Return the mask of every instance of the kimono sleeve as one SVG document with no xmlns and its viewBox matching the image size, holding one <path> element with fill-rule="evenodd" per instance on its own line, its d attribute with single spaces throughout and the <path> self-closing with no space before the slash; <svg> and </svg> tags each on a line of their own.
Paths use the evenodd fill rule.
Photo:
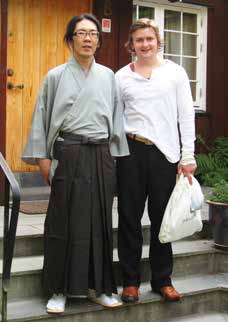
<svg viewBox="0 0 228 322">
<path fill-rule="evenodd" d="M 31 127 L 30 131 L 24 151 L 22 155 L 22 160 L 27 163 L 34 165 L 36 165 L 36 158 L 50 158 L 47 154 L 47 139 L 46 141 L 47 133 L 47 116 L 48 104 L 51 104 L 48 101 L 48 78 L 46 77 L 43 83 L 39 93 L 33 114 Z"/>
<path fill-rule="evenodd" d="M 124 130 L 123 121 L 123 115 L 124 105 L 121 97 L 119 83 L 118 84 L 118 79 L 113 78 L 113 95 L 114 95 L 113 99 L 114 103 L 113 118 L 113 131 L 111 139 L 110 148 L 111 154 L 116 157 L 122 156 L 129 155 L 129 150 L 125 132 Z"/>
</svg>

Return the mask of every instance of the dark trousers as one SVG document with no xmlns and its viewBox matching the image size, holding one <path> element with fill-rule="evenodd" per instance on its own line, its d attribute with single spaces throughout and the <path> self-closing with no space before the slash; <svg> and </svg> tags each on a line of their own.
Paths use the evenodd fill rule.
<svg viewBox="0 0 228 322">
<path fill-rule="evenodd" d="M 144 210 L 146 200 L 148 197 L 148 212 L 151 223 L 150 251 L 149 256 L 152 275 L 151 278 L 151 285 L 154 290 L 159 290 L 161 287 L 171 285 L 171 277 L 173 265 L 172 250 L 170 243 L 162 244 L 158 241 L 158 236 L 165 208 L 176 182 L 177 164 L 170 163 L 161 152 L 157 149 L 155 145 L 148 145 L 128 138 L 130 152 L 130 156 L 118 158 L 117 163 L 118 197 L 119 226 L 118 233 L 118 252 L 123 275 L 123 286 L 139 286 L 140 282 L 140 268 L 139 266 L 142 253 L 142 247 L 143 241 L 141 220 Z"/>
</svg>

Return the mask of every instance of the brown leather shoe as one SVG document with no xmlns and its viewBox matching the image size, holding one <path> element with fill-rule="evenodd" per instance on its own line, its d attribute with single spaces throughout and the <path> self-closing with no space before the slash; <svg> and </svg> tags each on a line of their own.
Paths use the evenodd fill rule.
<svg viewBox="0 0 228 322">
<path fill-rule="evenodd" d="M 174 301 L 179 301 L 182 297 L 183 299 L 183 295 L 179 294 L 175 289 L 173 286 L 165 286 L 160 289 L 160 292 L 164 300 L 167 301 L 173 302 Z"/>
<path fill-rule="evenodd" d="M 132 286 L 127 286 L 129 287 L 124 287 L 123 290 L 121 298 L 122 300 L 123 301 L 127 303 L 132 303 L 137 302 L 139 298 L 138 295 L 138 287 Z"/>
</svg>

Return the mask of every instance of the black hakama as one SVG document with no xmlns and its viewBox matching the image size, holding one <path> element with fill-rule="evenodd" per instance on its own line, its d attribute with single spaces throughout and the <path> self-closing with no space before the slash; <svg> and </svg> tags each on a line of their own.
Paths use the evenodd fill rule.
<svg viewBox="0 0 228 322">
<path fill-rule="evenodd" d="M 108 140 L 79 140 L 80 136 L 68 134 L 63 142 L 56 141 L 54 147 L 54 156 L 59 162 L 52 181 L 49 205 L 45 223 L 44 242 L 44 280 L 45 288 L 51 293 L 63 293 L 67 295 L 87 295 L 89 288 L 95 289 L 98 295 L 102 293 L 109 295 L 116 290 L 112 265 L 112 206 L 115 189 L 115 165 L 109 150 Z"/>
</svg>

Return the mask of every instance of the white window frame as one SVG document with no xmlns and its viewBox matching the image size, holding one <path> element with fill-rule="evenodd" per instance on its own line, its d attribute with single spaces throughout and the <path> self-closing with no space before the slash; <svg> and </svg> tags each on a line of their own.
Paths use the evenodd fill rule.
<svg viewBox="0 0 228 322">
<path fill-rule="evenodd" d="M 160 32 L 163 39 L 164 39 L 164 10 L 184 11 L 190 13 L 197 14 L 197 32 L 198 36 L 197 43 L 197 58 L 198 56 L 197 65 L 197 71 L 196 78 L 199 84 L 196 88 L 196 100 L 194 101 L 194 105 L 196 110 L 206 110 L 206 81 L 207 51 L 207 8 L 202 6 L 187 4 L 181 2 L 171 3 L 167 0 L 133 0 L 133 5 L 139 6 L 152 7 L 155 11 L 154 19 L 158 24 L 160 28 Z M 163 56 L 163 49 L 161 53 Z"/>
</svg>

